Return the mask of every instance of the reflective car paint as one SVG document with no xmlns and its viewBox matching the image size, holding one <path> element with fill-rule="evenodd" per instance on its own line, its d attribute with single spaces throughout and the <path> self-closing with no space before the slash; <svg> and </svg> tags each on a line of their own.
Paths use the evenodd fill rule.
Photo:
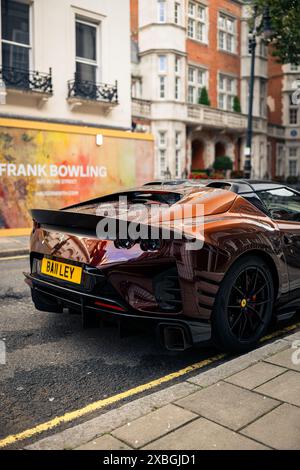
<svg viewBox="0 0 300 470">
<path fill-rule="evenodd" d="M 104 274 L 126 304 L 138 315 L 147 314 L 210 321 L 215 300 L 220 284 L 228 270 L 239 257 L 249 253 L 256 253 L 263 257 L 269 265 L 273 276 L 276 290 L 276 307 L 284 305 L 297 297 L 300 274 L 299 257 L 295 260 L 284 243 L 281 231 L 293 231 L 293 227 L 280 226 L 242 197 L 232 192 L 221 189 L 193 188 L 176 188 L 182 195 L 182 199 L 170 208 L 171 220 L 176 222 L 177 212 L 182 205 L 194 206 L 204 204 L 205 223 L 204 246 L 200 251 L 187 251 L 184 240 L 164 240 L 161 249 L 155 252 L 144 252 L 138 243 L 128 250 L 117 248 L 112 241 L 99 240 L 95 238 L 69 234 L 67 227 L 60 231 L 38 228 L 33 233 L 31 239 L 31 253 L 72 261 L 95 268 Z M 160 311 L 153 287 L 153 278 L 163 271 L 168 269 L 172 266 L 176 266 L 182 299 L 182 308 L 176 312 Z M 66 210 L 95 214 L 101 198 L 88 204 Z M 185 226 L 185 234 L 194 235 L 189 226 Z M 295 276 L 289 280 L 291 269 L 295 270 Z"/>
</svg>

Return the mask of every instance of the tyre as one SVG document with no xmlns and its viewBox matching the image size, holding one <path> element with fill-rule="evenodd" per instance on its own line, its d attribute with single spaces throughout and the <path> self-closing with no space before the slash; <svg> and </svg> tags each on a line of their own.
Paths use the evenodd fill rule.
<svg viewBox="0 0 300 470">
<path fill-rule="evenodd" d="M 271 322 L 274 302 L 274 285 L 272 276 L 269 268 L 265 262 L 260 258 L 256 256 L 247 256 L 237 261 L 231 268 L 226 275 L 221 285 L 217 295 L 212 317 L 212 324 L 213 338 L 218 347 L 229 352 L 240 353 L 246 352 L 254 348 L 267 330 Z"/>
</svg>

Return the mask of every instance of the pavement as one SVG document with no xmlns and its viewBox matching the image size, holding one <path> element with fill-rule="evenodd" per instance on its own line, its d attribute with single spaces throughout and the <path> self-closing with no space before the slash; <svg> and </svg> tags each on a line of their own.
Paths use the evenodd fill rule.
<svg viewBox="0 0 300 470">
<path fill-rule="evenodd" d="M 29 236 L 27 235 L 17 236 L 5 235 L 5 233 L 9 233 L 11 232 L 6 230 L 2 236 L 0 231 L 0 258 L 25 255 L 29 253 Z"/>
<path fill-rule="evenodd" d="M 78 425 L 69 428 L 26 447 L 31 450 L 130 450 L 134 449 L 155 450 L 264 450 L 272 449 L 289 450 L 300 450 L 300 331 L 294 334 L 266 345 L 252 352 L 224 363 L 219 366 L 200 373 L 177 384 L 169 386 L 160 391 L 147 395 Z"/>
</svg>

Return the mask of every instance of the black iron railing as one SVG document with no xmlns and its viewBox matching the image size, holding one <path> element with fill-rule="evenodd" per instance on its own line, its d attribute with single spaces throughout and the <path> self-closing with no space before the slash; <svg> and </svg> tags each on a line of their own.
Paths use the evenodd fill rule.
<svg viewBox="0 0 300 470">
<path fill-rule="evenodd" d="M 88 100 L 117 104 L 118 102 L 118 85 L 116 81 L 114 85 L 104 84 L 102 83 L 98 84 L 91 81 L 83 80 L 75 75 L 75 79 L 68 82 L 68 98 L 80 98 Z"/>
<path fill-rule="evenodd" d="M 42 93 L 53 94 L 52 73 L 52 69 L 50 68 L 48 73 L 43 73 L 36 71 L 32 71 L 24 70 L 12 67 L 6 67 L 4 66 L 0 68 L 0 79 L 4 82 L 6 87 L 26 91 L 33 91 Z"/>
</svg>

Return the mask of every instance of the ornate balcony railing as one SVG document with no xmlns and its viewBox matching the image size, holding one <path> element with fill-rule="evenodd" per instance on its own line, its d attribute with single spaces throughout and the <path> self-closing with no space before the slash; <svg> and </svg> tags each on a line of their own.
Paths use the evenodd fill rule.
<svg viewBox="0 0 300 470">
<path fill-rule="evenodd" d="M 50 68 L 48 74 L 35 71 L 24 70 L 12 67 L 6 67 L 4 66 L 0 68 L 0 78 L 5 84 L 8 89 L 15 89 L 23 91 L 30 91 L 42 93 L 51 95 L 53 93 L 52 74 L 52 69 Z"/>
<path fill-rule="evenodd" d="M 226 111 L 214 108 L 201 105 L 196 105 L 188 104 L 188 120 L 204 126 L 220 128 L 225 128 L 237 130 L 245 130 L 247 126 L 247 117 L 242 114 Z"/>
<path fill-rule="evenodd" d="M 142 99 L 132 98 L 132 115 L 133 117 L 142 118 L 150 118 L 151 116 L 151 101 L 144 100 Z"/>
<path fill-rule="evenodd" d="M 68 82 L 68 99 L 77 98 L 92 101 L 108 103 L 113 104 L 118 104 L 118 85 L 117 80 L 114 85 L 104 84 L 102 83 L 98 84 L 91 81 L 83 80 L 75 76 L 75 79 Z"/>
</svg>

